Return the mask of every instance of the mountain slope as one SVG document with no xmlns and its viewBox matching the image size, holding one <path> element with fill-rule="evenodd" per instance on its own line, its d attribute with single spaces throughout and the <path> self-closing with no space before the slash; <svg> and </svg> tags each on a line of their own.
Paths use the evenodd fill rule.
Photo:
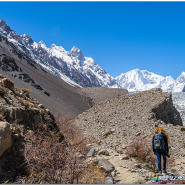
<svg viewBox="0 0 185 185">
<path fill-rule="evenodd" d="M 122 73 L 120 76 L 116 77 L 117 82 L 121 85 L 122 88 L 126 88 L 129 91 L 139 91 L 148 90 L 152 88 L 160 88 L 164 91 L 172 91 L 173 89 L 175 80 L 170 76 L 164 77 L 161 76 L 145 70 L 134 69 L 126 73 Z"/>
<path fill-rule="evenodd" d="M 117 83 L 115 79 L 111 76 L 95 62 L 92 58 L 86 57 L 83 55 L 82 51 L 74 46 L 69 52 L 65 50 L 62 46 L 57 46 L 53 43 L 50 48 L 47 48 L 43 41 L 41 41 L 38 43 L 34 42 L 31 37 L 25 34 L 19 35 L 8 26 L 4 20 L 0 20 L 0 35 L 7 37 L 8 41 L 12 42 L 18 49 L 27 55 L 33 60 L 37 62 L 40 65 L 46 70 L 58 77 L 72 84 L 77 84 L 83 87 L 100 87 L 100 86 L 117 88 L 120 87 Z"/>
<path fill-rule="evenodd" d="M 64 81 L 46 71 L 39 65 L 36 62 L 32 60 L 26 55 L 19 50 L 11 43 L 4 37 L 0 36 L 0 74 L 6 75 L 9 79 L 13 81 L 16 87 L 20 88 L 23 87 L 27 88 L 32 89 L 32 93 L 29 95 L 32 97 L 39 100 L 39 103 L 42 103 L 44 106 L 49 108 L 54 114 L 58 113 L 62 113 L 66 117 L 74 117 L 81 113 L 90 108 L 89 101 L 83 94 L 79 92 L 77 88 L 70 85 Z"/>
</svg>

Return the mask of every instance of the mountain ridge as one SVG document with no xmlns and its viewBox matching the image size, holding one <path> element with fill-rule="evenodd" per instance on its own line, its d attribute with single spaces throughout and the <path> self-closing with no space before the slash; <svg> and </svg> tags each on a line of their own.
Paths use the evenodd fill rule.
<svg viewBox="0 0 185 185">
<path fill-rule="evenodd" d="M 163 77 L 163 76 L 155 74 L 155 73 L 147 71 L 148 70 L 141 70 L 137 68 L 138 69 L 134 69 L 125 73 L 121 73 L 120 75 L 115 78 L 119 84 L 122 88 L 126 88 L 129 91 L 141 91 L 148 90 L 152 88 L 160 88 L 164 91 L 169 92 L 184 92 L 185 90 L 185 72 L 182 72 L 182 73 L 175 81 L 172 76 Z"/>
<path fill-rule="evenodd" d="M 27 55 L 33 60 L 35 61 L 45 69 L 54 75 L 73 85 L 81 87 L 102 87 L 100 86 L 107 87 L 116 88 L 121 87 L 117 83 L 115 79 L 97 64 L 92 58 L 84 56 L 81 50 L 74 46 L 70 51 L 66 51 L 62 46 L 57 46 L 53 43 L 48 49 L 42 40 L 38 43 L 32 40 L 31 36 L 25 34 L 19 35 L 8 26 L 5 21 L 1 19 L 0 22 L 0 35 L 7 37 L 8 41 L 13 43 L 18 49 Z"/>
<path fill-rule="evenodd" d="M 160 88 L 164 91 L 169 92 L 185 92 L 185 72 L 183 72 L 175 81 L 172 76 L 163 77 L 163 76 L 144 70 L 134 69 L 126 73 L 122 73 L 118 76 L 115 79 L 96 63 L 93 59 L 89 57 L 85 57 L 80 49 L 75 46 L 73 46 L 71 50 L 67 51 L 61 46 L 57 46 L 53 44 L 49 47 L 41 40 L 40 42 L 36 42 L 29 36 L 25 34 L 19 35 L 7 25 L 5 21 L 2 18 L 0 21 L 0 35 L 7 37 L 8 41 L 14 44 L 20 51 L 24 53 L 28 56 L 45 70 L 58 77 L 74 87 L 97 87 L 120 88 L 125 88 L 129 91 L 141 91 L 148 90 L 152 88 Z"/>
</svg>

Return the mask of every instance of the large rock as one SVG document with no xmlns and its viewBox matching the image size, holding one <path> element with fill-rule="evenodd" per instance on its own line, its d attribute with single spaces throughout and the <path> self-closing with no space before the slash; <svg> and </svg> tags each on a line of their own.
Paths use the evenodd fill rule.
<svg viewBox="0 0 185 185">
<path fill-rule="evenodd" d="M 183 126 L 181 116 L 180 118 L 180 114 L 177 110 L 173 105 L 172 99 L 172 95 L 170 92 L 167 97 L 166 95 L 166 98 L 158 104 L 153 108 L 152 107 L 152 112 L 154 112 L 156 118 L 161 120 L 165 122 L 166 123 L 170 123 L 174 125 L 178 125 Z"/>
<path fill-rule="evenodd" d="M 14 90 L 14 83 L 7 78 L 3 78 L 5 79 L 2 79 L 2 84 L 11 90 Z"/>
<path fill-rule="evenodd" d="M 105 149 L 103 149 L 99 151 L 98 154 L 99 155 L 104 155 L 109 156 L 109 152 Z"/>
<path fill-rule="evenodd" d="M 22 122 L 23 118 L 22 113 L 21 114 L 22 110 L 20 108 L 16 107 L 9 107 L 7 110 L 6 120 L 11 123 L 17 123 Z"/>
<path fill-rule="evenodd" d="M 7 122 L 0 122 L 0 158 L 4 151 L 5 151 L 11 147 L 12 145 L 11 135 L 12 131 L 11 132 L 10 124 Z"/>
<path fill-rule="evenodd" d="M 102 172 L 103 171 L 108 174 L 109 174 L 115 170 L 115 169 L 114 165 L 109 162 L 108 160 L 102 158 L 100 159 L 99 160 L 98 164 L 100 168 L 101 170 L 102 168 Z"/>
<path fill-rule="evenodd" d="M 91 148 L 87 155 L 87 157 L 94 157 L 95 155 L 95 151 L 97 150 L 93 147 L 94 148 Z"/>
</svg>

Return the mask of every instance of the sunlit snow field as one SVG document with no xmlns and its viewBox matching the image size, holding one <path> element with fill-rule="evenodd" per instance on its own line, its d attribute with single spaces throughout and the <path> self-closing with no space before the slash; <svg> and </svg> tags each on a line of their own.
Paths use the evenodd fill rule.
<svg viewBox="0 0 185 185">
<path fill-rule="evenodd" d="M 172 92 L 172 96 L 173 104 L 180 114 L 184 127 L 185 125 L 185 92 Z M 136 92 L 129 92 L 129 94 L 132 94 L 140 92 L 138 91 Z"/>
</svg>

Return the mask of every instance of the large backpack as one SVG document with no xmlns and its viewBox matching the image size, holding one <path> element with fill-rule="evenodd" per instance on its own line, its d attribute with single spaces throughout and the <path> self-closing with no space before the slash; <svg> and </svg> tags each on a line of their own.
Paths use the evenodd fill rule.
<svg viewBox="0 0 185 185">
<path fill-rule="evenodd" d="M 154 149 L 158 150 L 159 149 L 164 149 L 164 143 L 163 134 L 161 133 L 159 134 L 155 134 L 154 137 Z"/>
</svg>

